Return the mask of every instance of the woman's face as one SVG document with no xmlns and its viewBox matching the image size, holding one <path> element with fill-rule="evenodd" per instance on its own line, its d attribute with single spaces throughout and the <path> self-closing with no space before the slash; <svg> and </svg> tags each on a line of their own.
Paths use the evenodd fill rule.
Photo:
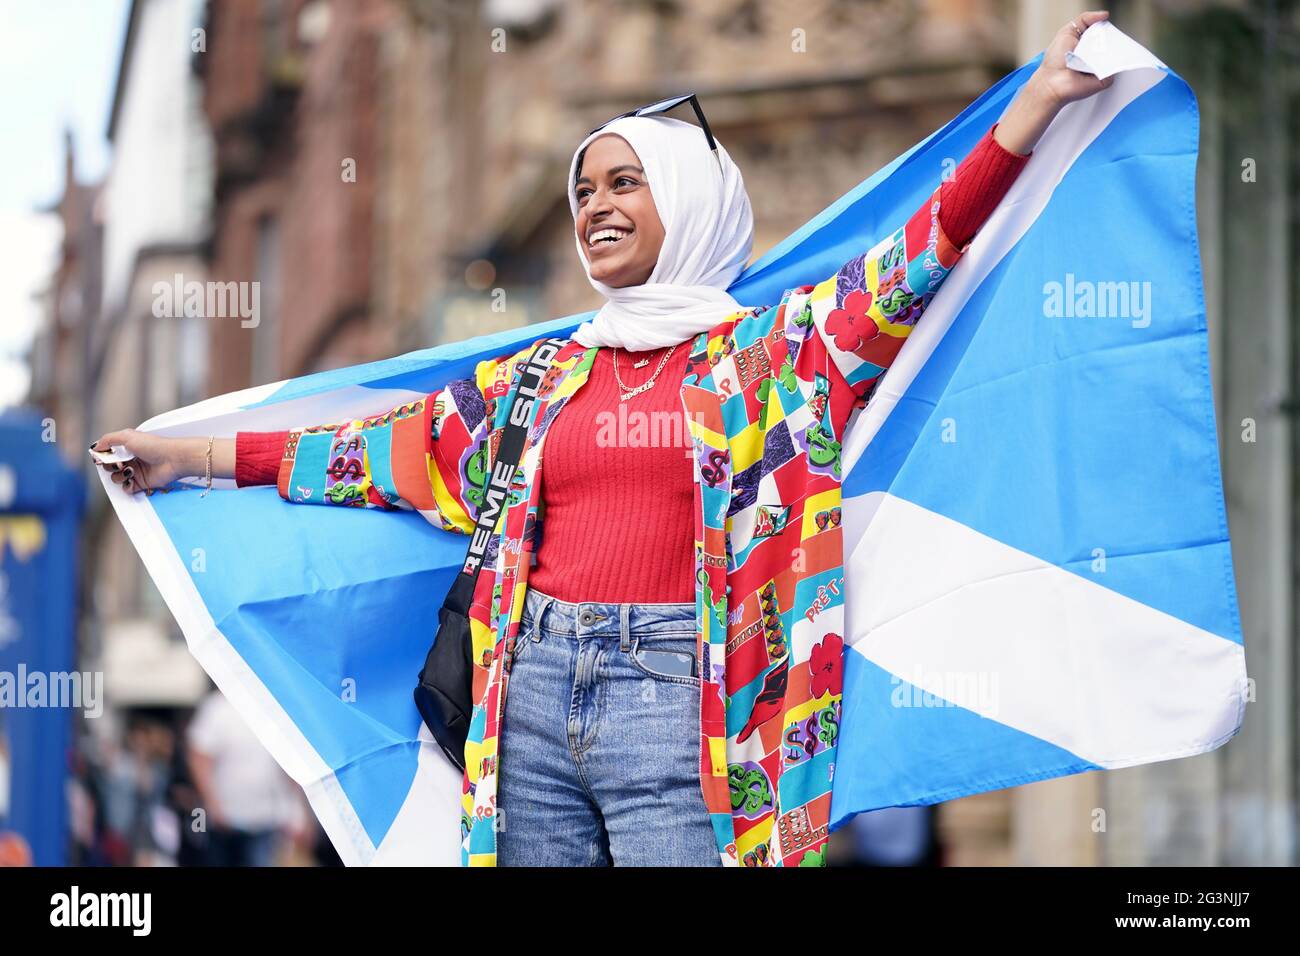
<svg viewBox="0 0 1300 956">
<path fill-rule="evenodd" d="M 621 288 L 645 283 L 656 266 L 665 233 L 638 157 L 626 140 L 614 134 L 598 137 L 585 149 L 575 185 L 578 208 L 575 229 L 589 263 L 591 278 L 612 287 Z"/>
</svg>

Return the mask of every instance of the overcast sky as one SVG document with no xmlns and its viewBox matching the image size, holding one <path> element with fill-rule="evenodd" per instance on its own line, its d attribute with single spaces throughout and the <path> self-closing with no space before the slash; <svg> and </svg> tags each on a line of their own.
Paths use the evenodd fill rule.
<svg viewBox="0 0 1300 956">
<path fill-rule="evenodd" d="M 38 211 L 55 203 L 63 188 L 63 129 L 71 128 L 76 145 L 79 181 L 88 182 L 102 178 L 111 156 L 105 134 L 129 3 L 125 0 L 0 0 L 0 325 L 0 407 L 20 401 L 27 389 L 28 376 L 23 355 L 40 318 L 40 306 L 31 298 L 47 285 L 60 237 L 56 220 Z"/>
</svg>

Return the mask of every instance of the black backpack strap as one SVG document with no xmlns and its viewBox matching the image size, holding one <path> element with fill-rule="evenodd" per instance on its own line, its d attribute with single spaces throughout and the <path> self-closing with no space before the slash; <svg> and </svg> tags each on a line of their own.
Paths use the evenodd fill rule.
<svg viewBox="0 0 1300 956">
<path fill-rule="evenodd" d="M 509 489 L 519 465 L 534 404 L 545 376 L 567 339 L 549 338 L 538 342 L 526 362 L 522 364 L 496 457 L 492 463 L 475 527 L 471 533 L 465 564 L 449 592 L 447 604 L 467 613 L 478 575 L 482 568 L 487 548 L 506 503 Z"/>
</svg>

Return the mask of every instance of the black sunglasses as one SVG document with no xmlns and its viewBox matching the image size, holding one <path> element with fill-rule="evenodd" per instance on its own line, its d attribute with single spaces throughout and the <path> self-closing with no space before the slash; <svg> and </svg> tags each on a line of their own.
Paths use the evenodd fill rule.
<svg viewBox="0 0 1300 956">
<path fill-rule="evenodd" d="M 721 170 L 721 161 L 716 142 L 695 93 L 691 93 L 670 98 L 620 114 L 614 117 L 592 130 L 589 136 L 618 119 L 643 116 L 668 112 L 685 103 L 689 103 L 705 136 L 709 148 L 715 156 Z"/>
</svg>

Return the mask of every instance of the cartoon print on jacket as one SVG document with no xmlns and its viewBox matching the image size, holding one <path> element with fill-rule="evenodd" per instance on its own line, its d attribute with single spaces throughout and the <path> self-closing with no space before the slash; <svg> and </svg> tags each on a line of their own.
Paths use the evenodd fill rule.
<svg viewBox="0 0 1300 956">
<path fill-rule="evenodd" d="M 697 651 L 701 666 L 700 785 L 724 866 L 824 865 L 842 698 L 844 573 L 840 519 L 842 438 L 851 413 L 863 405 L 962 252 L 951 244 L 938 223 L 938 188 L 905 224 L 821 282 L 787 290 L 777 305 L 747 308 L 693 339 L 680 392 L 694 456 Z M 477 366 L 475 377 L 452 382 L 423 400 L 376 418 L 291 430 L 277 479 L 281 497 L 297 502 L 415 510 L 440 529 L 469 533 L 522 362 L 531 346 Z M 462 784 L 462 863 L 496 865 L 496 800 L 502 718 L 531 559 L 545 532 L 540 477 L 543 446 L 550 424 L 587 379 L 597 351 L 569 342 L 558 354 L 532 410 L 520 471 L 489 547 L 471 611 L 475 701 Z"/>
</svg>

